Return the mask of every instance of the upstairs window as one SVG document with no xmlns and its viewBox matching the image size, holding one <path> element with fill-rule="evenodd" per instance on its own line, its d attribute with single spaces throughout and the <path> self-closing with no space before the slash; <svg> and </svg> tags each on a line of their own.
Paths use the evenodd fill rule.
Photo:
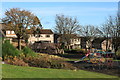
<svg viewBox="0 0 120 80">
<path fill-rule="evenodd" d="M 41 37 L 41 35 L 38 35 L 38 37 Z"/>
<path fill-rule="evenodd" d="M 7 31 L 7 34 L 10 34 L 10 31 Z"/>
<path fill-rule="evenodd" d="M 40 37 L 43 37 L 41 34 Z"/>
<path fill-rule="evenodd" d="M 14 34 L 14 31 L 11 31 L 11 34 Z"/>
<path fill-rule="evenodd" d="M 46 37 L 50 37 L 50 35 L 46 35 Z"/>
<path fill-rule="evenodd" d="M 35 37 L 40 37 L 40 35 L 38 34 L 36 34 Z"/>
</svg>

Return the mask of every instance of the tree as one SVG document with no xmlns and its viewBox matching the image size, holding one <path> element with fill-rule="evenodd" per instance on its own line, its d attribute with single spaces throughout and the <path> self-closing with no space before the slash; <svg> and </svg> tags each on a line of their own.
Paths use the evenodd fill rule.
<svg viewBox="0 0 120 80">
<path fill-rule="evenodd" d="M 28 45 L 28 40 L 30 36 L 28 34 L 24 34 L 26 35 L 23 35 L 23 39 L 25 40 L 26 45 Z"/>
<path fill-rule="evenodd" d="M 75 34 L 79 28 L 80 25 L 79 24 L 78 20 L 75 18 L 70 17 L 62 15 L 56 15 L 56 20 L 55 18 L 56 25 L 54 29 L 54 30 L 56 33 L 61 35 L 60 38 L 60 43 L 63 43 L 67 45 L 68 47 L 70 44 L 70 39 L 74 36 L 71 34 Z"/>
<path fill-rule="evenodd" d="M 92 48 L 92 42 L 95 38 L 100 36 L 101 31 L 96 27 L 92 25 L 85 25 L 87 26 L 82 26 L 78 31 L 80 36 L 83 36 L 84 40 L 86 44 L 87 48 Z"/>
<path fill-rule="evenodd" d="M 8 27 L 14 31 L 17 37 L 18 41 L 18 49 L 21 50 L 21 40 L 23 37 L 23 35 L 26 35 L 27 29 L 34 26 L 38 26 L 41 25 L 41 24 L 38 18 L 33 14 L 29 11 L 18 8 L 13 8 L 11 9 L 6 11 L 5 14 L 5 18 L 2 19 L 2 20 L 7 26 Z"/>
<path fill-rule="evenodd" d="M 102 38 L 103 36 L 106 40 L 106 50 L 109 50 L 110 45 L 109 47 L 108 43 L 110 42 L 108 42 L 110 38 L 111 40 L 111 31 L 112 33 L 111 29 L 112 27 L 110 26 L 113 26 L 113 21 L 111 16 L 109 16 L 109 19 L 107 19 L 106 23 L 103 24 L 101 29 L 102 33 Z"/>
<path fill-rule="evenodd" d="M 113 48 L 115 51 L 116 52 L 120 46 L 120 13 L 118 13 L 117 16 L 113 17 L 109 16 L 109 17 L 104 25 L 102 30 L 103 34 L 103 37 L 104 35 L 107 39 L 110 38 L 112 39 L 112 42 Z M 107 46 L 106 45 L 106 47 L 107 47 Z"/>
</svg>

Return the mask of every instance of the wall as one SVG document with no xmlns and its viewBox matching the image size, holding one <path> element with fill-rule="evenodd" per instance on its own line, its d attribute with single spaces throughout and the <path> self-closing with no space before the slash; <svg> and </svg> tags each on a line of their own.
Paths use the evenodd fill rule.
<svg viewBox="0 0 120 80">
<path fill-rule="evenodd" d="M 11 37 L 16 38 L 17 37 L 15 33 L 13 32 L 15 31 L 11 31 L 7 30 L 6 33 L 6 37 Z"/>
<path fill-rule="evenodd" d="M 50 43 L 54 43 L 54 34 L 40 34 L 40 37 L 36 37 L 32 35 L 30 35 L 30 38 L 28 40 L 29 43 L 34 43 L 36 41 L 50 41 Z M 50 35 L 50 37 L 45 37 L 48 35 Z"/>
<path fill-rule="evenodd" d="M 103 50 L 107 50 L 106 47 L 107 43 L 106 45 L 107 41 L 108 40 L 104 40 L 101 45 Z M 108 42 L 108 49 L 112 50 L 112 40 L 109 39 Z"/>
</svg>

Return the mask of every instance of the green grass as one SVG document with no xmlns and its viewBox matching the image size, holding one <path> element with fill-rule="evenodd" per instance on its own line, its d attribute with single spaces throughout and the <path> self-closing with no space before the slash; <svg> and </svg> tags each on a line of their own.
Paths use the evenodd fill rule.
<svg viewBox="0 0 120 80">
<path fill-rule="evenodd" d="M 99 73 L 86 71 L 82 70 L 76 71 L 71 70 L 55 69 L 40 68 L 30 67 L 15 66 L 13 65 L 3 64 L 2 67 L 2 77 L 5 78 L 118 78 L 117 76 L 113 76 Z"/>
<path fill-rule="evenodd" d="M 74 59 L 70 58 L 72 59 L 68 58 L 67 57 L 66 61 L 81 61 L 83 60 L 79 60 L 82 58 L 76 59 Z M 85 58 L 84 60 L 89 60 L 89 58 Z"/>
<path fill-rule="evenodd" d="M 112 60 L 115 61 L 120 61 L 120 60 Z"/>
</svg>

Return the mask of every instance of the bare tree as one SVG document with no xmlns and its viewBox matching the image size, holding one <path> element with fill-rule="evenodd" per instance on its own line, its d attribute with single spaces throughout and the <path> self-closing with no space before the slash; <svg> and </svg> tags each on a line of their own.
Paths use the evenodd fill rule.
<svg viewBox="0 0 120 80">
<path fill-rule="evenodd" d="M 83 36 L 84 40 L 86 44 L 87 48 L 92 48 L 92 42 L 95 38 L 100 36 L 101 32 L 102 31 L 98 30 L 100 29 L 92 25 L 89 25 L 81 27 L 78 31 L 80 36 Z"/>
<path fill-rule="evenodd" d="M 100 35 L 106 39 L 106 50 L 110 49 L 109 48 L 108 42 L 110 38 L 111 40 L 111 35 L 113 35 L 112 32 L 112 30 L 111 30 L 113 26 L 113 20 L 111 16 L 110 15 L 108 19 L 107 19 L 106 23 L 103 24 L 101 29 L 102 33 L 102 35 Z"/>
<path fill-rule="evenodd" d="M 113 48 L 116 52 L 120 46 L 120 31 L 119 33 L 120 29 L 120 16 L 118 15 L 115 17 L 109 17 L 109 19 L 108 19 L 106 24 L 106 28 L 109 28 L 108 37 L 111 37 L 113 46 Z"/>
<path fill-rule="evenodd" d="M 103 25 L 102 30 L 101 30 L 103 35 L 107 40 L 106 45 L 107 43 L 106 48 L 106 49 L 110 48 L 108 46 L 108 39 L 112 39 L 112 45 L 114 46 L 112 46 L 115 51 L 116 52 L 120 46 L 120 13 L 118 13 L 117 16 L 111 17 L 113 16 L 109 16 L 109 18 L 107 19 L 105 24 Z"/>
<path fill-rule="evenodd" d="M 56 20 L 55 18 L 56 25 L 54 29 L 55 32 L 61 35 L 60 40 L 61 43 L 67 43 L 65 44 L 69 46 L 70 42 L 70 39 L 74 36 L 70 34 L 75 34 L 79 28 L 80 25 L 79 24 L 78 20 L 75 18 L 70 17 L 62 15 L 56 15 Z"/>
<path fill-rule="evenodd" d="M 33 14 L 29 11 L 18 8 L 13 8 L 11 9 L 6 11 L 5 14 L 6 15 L 5 18 L 2 19 L 3 22 L 10 28 L 14 31 L 17 36 L 18 40 L 18 47 L 20 51 L 21 49 L 21 37 L 22 39 L 24 34 L 25 35 L 27 30 L 25 29 L 32 27 L 36 25 L 37 27 L 37 25 L 41 25 L 41 24 L 38 18 Z"/>
</svg>

